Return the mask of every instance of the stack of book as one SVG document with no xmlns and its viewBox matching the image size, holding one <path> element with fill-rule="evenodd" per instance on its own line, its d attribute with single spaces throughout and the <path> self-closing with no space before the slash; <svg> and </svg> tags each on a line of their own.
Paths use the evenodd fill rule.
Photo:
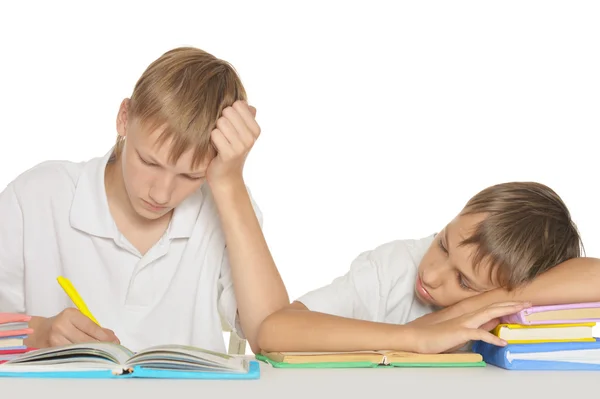
<svg viewBox="0 0 600 399">
<path fill-rule="evenodd" d="M 0 313 L 0 363 L 4 363 L 22 354 L 32 350 L 25 345 L 24 340 L 34 331 L 27 325 L 31 317 L 23 314 L 5 313 Z"/>
<path fill-rule="evenodd" d="M 481 355 L 486 363 L 510 370 L 600 370 L 600 340 L 594 336 L 593 328 L 600 319 L 600 302 L 589 303 L 567 304 L 547 306 L 535 306 L 501 319 L 499 325 L 491 332 L 506 341 L 508 345 L 501 347 L 479 341 L 473 345 L 473 350 Z"/>
</svg>

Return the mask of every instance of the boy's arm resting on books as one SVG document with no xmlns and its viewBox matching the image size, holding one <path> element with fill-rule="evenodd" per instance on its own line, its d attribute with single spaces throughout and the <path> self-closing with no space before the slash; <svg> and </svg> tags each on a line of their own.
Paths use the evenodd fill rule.
<svg viewBox="0 0 600 399">
<path fill-rule="evenodd" d="M 265 319 L 261 326 L 258 338 L 259 347 L 266 352 L 289 351 L 309 352 L 328 351 L 353 351 L 391 348 L 398 349 L 399 343 L 405 343 L 407 348 L 413 339 L 410 328 L 406 329 L 402 326 L 389 324 L 371 322 L 311 311 L 302 302 L 295 302 L 274 313 Z M 381 348 L 373 348 L 377 345 Z"/>
<path fill-rule="evenodd" d="M 264 352 L 339 352 L 377 350 L 395 350 L 422 353 L 440 353 L 455 350 L 471 340 L 479 340 L 498 345 L 506 345 L 504 341 L 488 332 L 497 322 L 497 318 L 520 311 L 530 304 L 516 303 L 507 303 L 495 304 L 438 324 L 417 326 L 388 324 L 348 318 L 322 313 L 310 311 L 300 301 L 294 303 L 270 315 L 262 324 L 259 334 L 259 345 Z"/>
<path fill-rule="evenodd" d="M 534 306 L 591 302 L 600 302 L 600 259 L 580 257 L 568 260 L 543 273 L 527 284 L 510 291 L 503 289 L 497 289 L 471 297 L 445 309 L 422 317 L 414 321 L 414 325 L 425 324 L 434 324 L 467 313 L 484 306 L 504 301 L 528 301 Z"/>
<path fill-rule="evenodd" d="M 256 110 L 244 102 L 238 101 L 231 107 L 226 108 L 217 123 L 217 128 L 211 134 L 212 141 L 217 150 L 217 155 L 211 162 L 207 171 L 207 179 L 216 203 L 225 239 L 240 323 L 245 337 L 255 353 L 260 351 L 257 342 L 257 334 L 262 321 L 271 314 L 289 303 L 287 291 L 267 245 L 262 229 L 243 178 L 243 168 L 246 157 L 260 133 L 260 128 L 254 119 Z"/>
</svg>

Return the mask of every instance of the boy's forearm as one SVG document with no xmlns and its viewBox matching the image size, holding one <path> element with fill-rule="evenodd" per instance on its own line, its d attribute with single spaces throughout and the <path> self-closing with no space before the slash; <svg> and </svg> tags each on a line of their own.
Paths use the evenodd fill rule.
<svg viewBox="0 0 600 399">
<path fill-rule="evenodd" d="M 241 180 L 235 184 L 212 189 L 219 212 L 223 230 L 225 235 L 234 288 L 240 320 L 245 335 L 253 351 L 259 351 L 256 340 L 260 325 L 266 317 L 289 303 L 289 298 L 285 287 L 267 245 L 261 228 L 251 203 L 250 197 L 243 181 Z"/>
<path fill-rule="evenodd" d="M 267 318 L 261 327 L 259 335 L 259 346 L 266 352 L 296 351 L 301 352 L 324 352 L 376 350 L 393 349 L 397 350 L 414 351 L 415 342 L 412 336 L 410 327 L 345 318 L 322 313 L 287 308 L 280 310 Z"/>
<path fill-rule="evenodd" d="M 600 259 L 590 258 L 574 258 L 559 265 L 539 276 L 529 284 L 512 292 L 506 293 L 509 300 L 528 301 L 535 305 L 549 305 L 567 303 L 593 302 L 600 301 Z"/>
</svg>

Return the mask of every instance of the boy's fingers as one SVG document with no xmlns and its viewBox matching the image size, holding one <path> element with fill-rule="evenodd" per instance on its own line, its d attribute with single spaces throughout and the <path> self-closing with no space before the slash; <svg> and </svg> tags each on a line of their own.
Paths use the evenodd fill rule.
<svg viewBox="0 0 600 399">
<path fill-rule="evenodd" d="M 256 108 L 248 105 L 244 102 L 240 101 L 233 104 L 233 108 L 236 110 L 243 120 L 244 124 L 249 128 L 250 132 L 254 138 L 258 137 L 260 133 L 260 127 L 255 119 L 256 113 Z"/>
<path fill-rule="evenodd" d="M 214 129 L 211 133 L 211 139 L 217 151 L 221 156 L 226 155 L 230 155 L 231 149 L 230 144 L 227 139 L 219 129 Z"/>
<path fill-rule="evenodd" d="M 236 135 L 238 140 L 241 140 L 247 148 L 254 143 L 255 137 L 255 133 L 253 130 L 257 128 L 258 126 L 251 115 L 246 105 L 240 102 L 237 102 L 231 107 L 226 108 L 223 112 L 223 119 L 227 120 L 229 125 L 231 125 L 232 133 Z M 226 135 L 229 132 L 223 131 Z"/>
<path fill-rule="evenodd" d="M 221 131 L 236 153 L 240 153 L 244 152 L 244 146 L 248 140 L 247 141 L 247 136 L 251 136 L 243 122 L 235 110 L 228 112 L 229 117 L 222 117 L 217 120 L 217 128 Z M 235 117 L 231 116 L 235 113 Z"/>
<path fill-rule="evenodd" d="M 65 331 L 64 337 L 72 343 L 86 343 L 91 342 L 104 341 L 97 338 L 78 329 L 74 327 Z"/>
<path fill-rule="evenodd" d="M 499 323 L 499 319 L 496 318 L 485 323 L 479 327 L 481 329 L 486 331 L 490 331 L 496 327 Z"/>
<path fill-rule="evenodd" d="M 104 329 L 95 323 L 91 319 L 80 313 L 78 313 L 70 320 L 74 327 L 82 333 L 96 340 L 101 341 L 111 341 L 110 336 Z M 77 339 L 83 339 L 81 336 L 77 335 Z M 67 337 L 70 339 L 72 337 Z"/>
<path fill-rule="evenodd" d="M 516 313 L 525 308 L 529 305 L 521 303 L 510 305 L 501 305 L 493 307 L 489 307 L 479 312 L 477 312 L 471 320 L 476 325 L 473 327 L 478 327 L 488 323 L 493 320 Z"/>
<path fill-rule="evenodd" d="M 479 329 L 472 329 L 469 335 L 470 340 L 477 340 L 482 341 L 498 346 L 506 346 L 507 342 L 496 336 L 486 331 Z"/>
<path fill-rule="evenodd" d="M 120 341 L 116 335 L 112 330 L 104 328 L 103 330 L 107 333 L 110 338 L 110 340 L 111 342 L 120 343 Z"/>
</svg>

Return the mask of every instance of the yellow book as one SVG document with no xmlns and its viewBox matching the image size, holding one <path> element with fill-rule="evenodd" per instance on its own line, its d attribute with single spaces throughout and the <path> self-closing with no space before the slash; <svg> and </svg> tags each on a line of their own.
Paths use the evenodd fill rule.
<svg viewBox="0 0 600 399">
<path fill-rule="evenodd" d="M 559 324 L 533 325 L 507 324 L 500 324 L 491 332 L 495 335 L 501 338 L 511 344 L 523 344 L 553 342 L 593 342 L 595 339 L 592 330 L 596 323 L 591 322 L 589 323 Z"/>
</svg>

